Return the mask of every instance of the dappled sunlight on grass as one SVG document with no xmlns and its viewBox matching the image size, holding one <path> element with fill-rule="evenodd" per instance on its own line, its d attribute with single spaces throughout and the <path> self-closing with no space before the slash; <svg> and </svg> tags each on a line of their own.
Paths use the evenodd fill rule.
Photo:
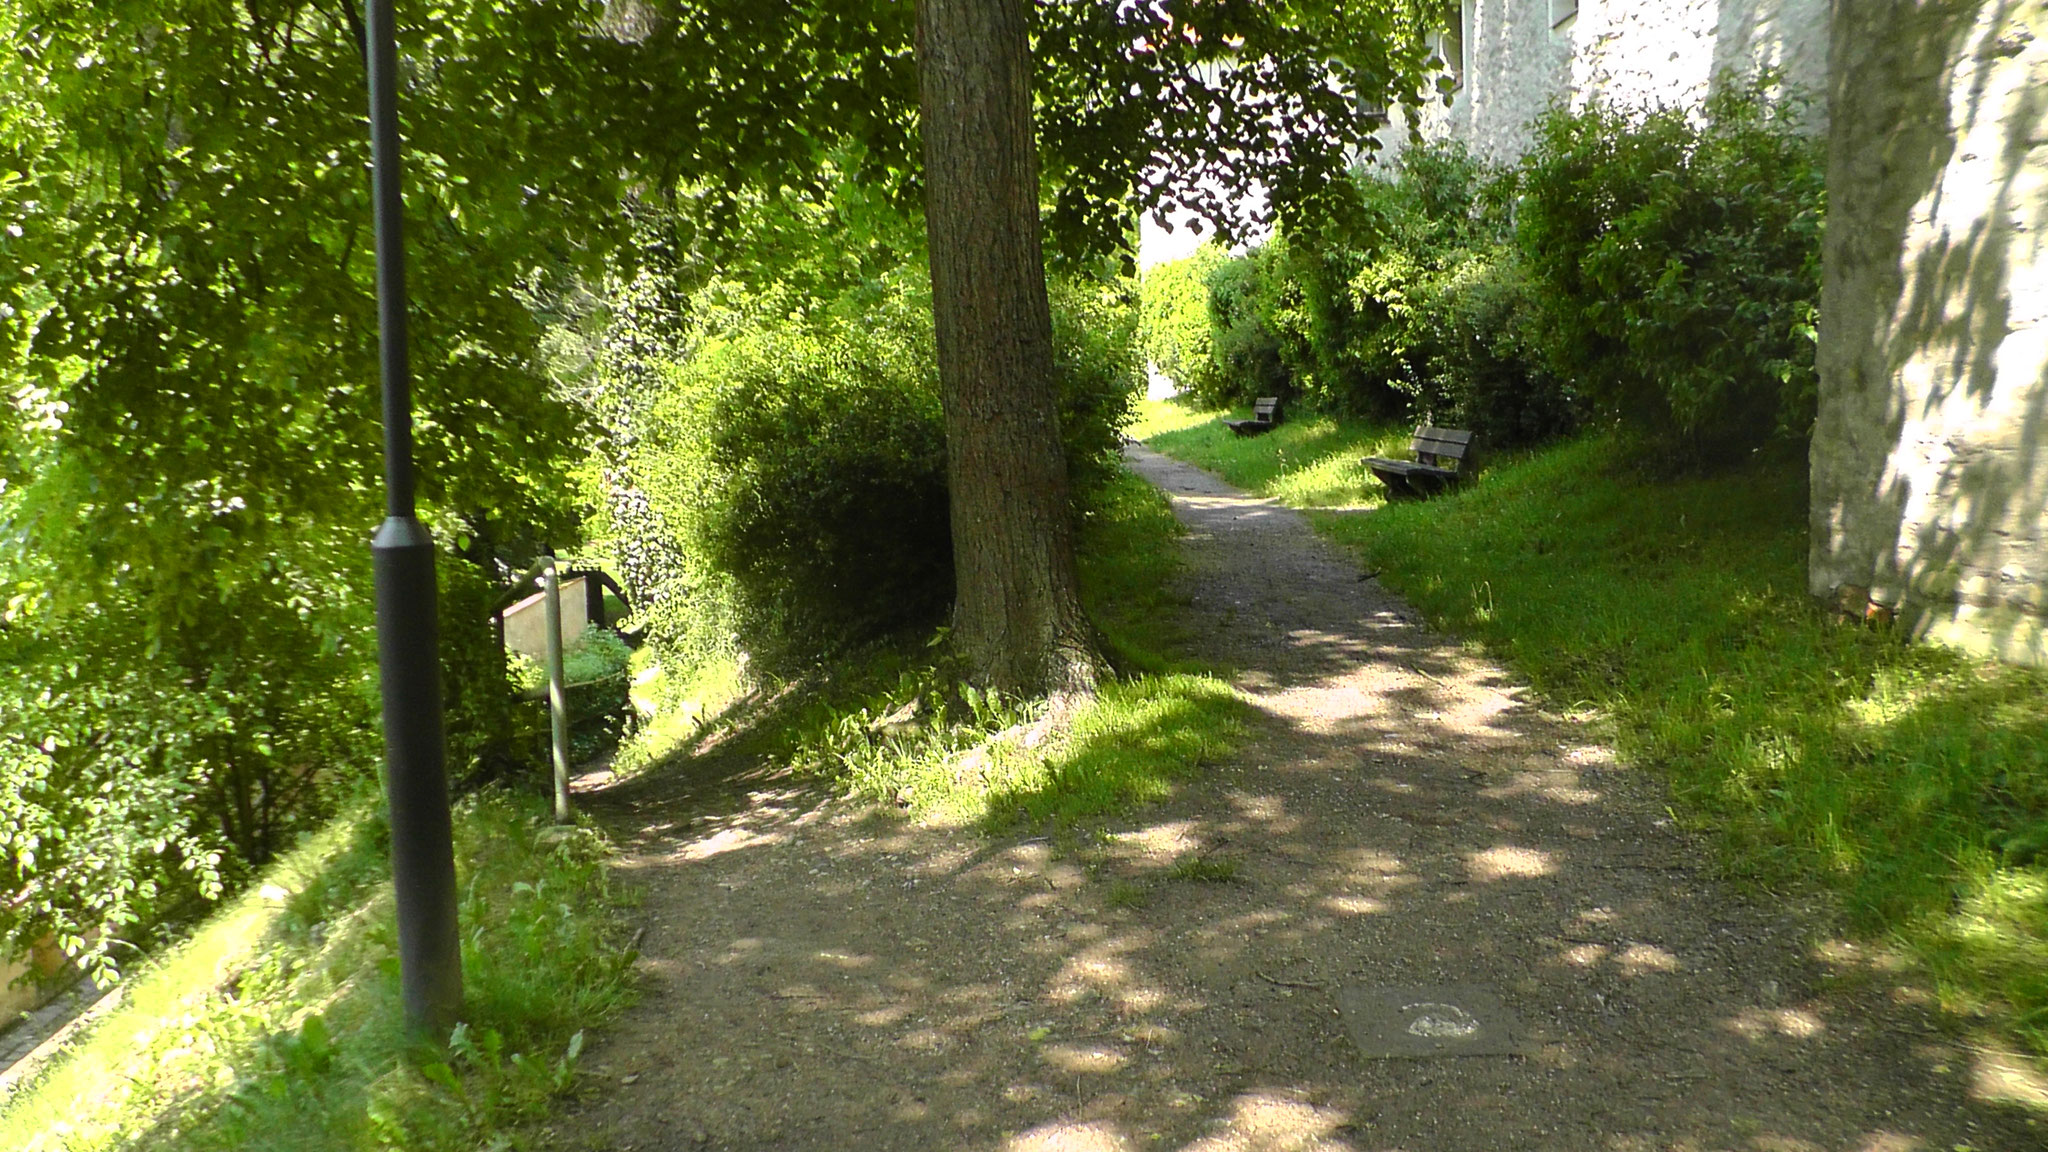
<svg viewBox="0 0 2048 1152">
<path fill-rule="evenodd" d="M 1121 468 L 1101 490 L 1093 493 L 1082 512 L 1077 543 L 1079 576 L 1084 607 L 1105 643 L 1110 659 L 1125 672 L 1163 672 L 1189 669 L 1168 655 L 1184 639 L 1182 605 L 1174 590 L 1173 579 L 1179 560 L 1174 544 L 1182 530 L 1163 494 Z"/>
<path fill-rule="evenodd" d="M 1921 948 L 1951 1007 L 1968 1012 L 1984 1011 L 1987 995 L 2016 1008 L 2015 1030 L 2036 1052 L 2048 1052 L 2048 869 L 1995 867 L 1980 855 L 1979 867 L 1961 884 L 1954 910 L 1932 915 L 1920 934 Z"/>
<path fill-rule="evenodd" d="M 668 667 L 651 659 L 654 650 L 648 646 L 635 655 L 631 701 L 643 722 L 617 749 L 610 766 L 613 775 L 625 778 L 672 759 L 706 734 L 707 728 L 747 690 L 743 663 L 731 654 L 705 660 L 694 668 Z"/>
<path fill-rule="evenodd" d="M 236 1148 L 315 1152 L 396 1147 L 430 1150 L 480 1147 L 532 1117 L 573 1085 L 582 1028 L 604 1022 L 630 998 L 624 968 L 630 961 L 601 862 L 605 842 L 589 829 L 547 827 L 535 802 L 486 793 L 458 804 L 455 821 L 465 993 L 461 1039 L 446 1045 L 409 1042 L 398 997 L 388 846 L 382 824 L 365 805 L 332 823 L 126 986 L 126 1000 L 46 1074 L 5 1101 L 0 1146 L 32 1152 Z"/>
<path fill-rule="evenodd" d="M 1497 465 L 1468 490 L 1423 503 L 1393 505 L 1365 517 L 1310 513 L 1320 531 L 1359 550 L 1366 564 L 1444 629 L 1478 640 L 1513 664 L 1553 706 L 1600 716 L 1626 757 L 1665 769 L 1689 817 L 1719 827 L 1735 871 L 1771 883 L 1818 879 L 1838 891 L 1857 926 L 1904 933 L 1958 1008 L 2001 1016 L 2038 1051 L 2048 1052 L 2048 915 L 2039 896 L 2048 858 L 2048 674 L 1982 665 L 1943 650 L 1905 644 L 1893 633 L 1833 622 L 1805 592 L 1806 500 L 1802 460 L 1785 458 L 1723 475 L 1652 484 L 1633 473 L 1617 444 L 1593 437 Z"/>
<path fill-rule="evenodd" d="M 844 767 L 843 781 L 859 794 L 900 804 L 919 817 L 944 823 L 979 822 L 993 829 L 1020 821 L 1066 822 L 1164 798 L 1181 778 L 1227 756 L 1243 734 L 1251 709 L 1233 689 L 1212 677 L 1172 673 L 1107 684 L 1055 734 L 1027 722 L 992 734 L 967 727 L 935 725 L 902 737 L 886 737 L 835 755 Z"/>
<path fill-rule="evenodd" d="M 1166 796 L 1177 779 L 1219 761 L 1232 750 L 1253 710 L 1232 688 L 1212 677 L 1177 674 L 1106 686 L 1096 701 L 1075 718 L 1070 731 L 1052 752 L 1017 767 L 1013 776 L 993 783 L 985 804 L 988 819 L 1072 819 Z"/>
<path fill-rule="evenodd" d="M 855 795 L 902 806 L 921 819 L 998 827 L 1021 820 L 1063 823 L 1163 798 L 1180 778 L 1226 756 L 1242 736 L 1250 707 L 1227 684 L 1168 656 L 1183 627 L 1173 579 L 1180 561 L 1174 543 L 1181 530 L 1162 494 L 1136 477 L 1121 471 L 1103 489 L 1091 494 L 1079 525 L 1082 598 L 1125 679 L 1105 681 L 1096 697 L 1056 725 L 1044 722 L 1043 703 L 987 695 L 965 684 L 947 684 L 932 654 L 900 648 L 869 655 L 866 665 L 849 659 L 836 677 L 839 687 L 807 704 L 786 737 L 798 768 L 832 778 Z"/>
<path fill-rule="evenodd" d="M 1238 437 L 1220 422 L 1226 417 L 1249 417 L 1249 409 L 1235 413 L 1208 413 L 1198 422 L 1188 418 L 1147 420 L 1141 427 L 1155 429 L 1138 437 L 1160 451 L 1213 472 L 1235 486 L 1257 495 L 1275 497 L 1299 508 L 1363 508 L 1384 504 L 1384 488 L 1358 463 L 1364 456 L 1396 454 L 1407 445 L 1409 431 L 1397 428 L 1362 427 L 1311 414 L 1289 419 L 1271 431 L 1255 438 Z"/>
<path fill-rule="evenodd" d="M 1313 571 L 1341 607 L 1318 616 L 1239 608 L 1236 685 L 1195 673 L 1127 675 L 1054 727 L 1038 704 L 971 694 L 919 642 L 818 679 L 812 700 L 765 721 L 803 738 L 734 740 L 674 771 L 695 814 L 631 812 L 648 836 L 650 998 L 663 1012 L 626 1021 L 604 1055 L 611 1082 L 576 1118 L 583 1146 L 838 1147 L 852 1133 L 876 1146 L 1236 1152 L 1424 1147 L 1721 1147 L 1738 1112 L 1742 1147 L 1860 1147 L 1878 1126 L 1948 1148 L 1959 1128 L 1889 1039 L 1822 994 L 1828 976 L 1770 910 L 1720 895 L 1644 783 L 1586 728 L 1541 713 L 1518 682 L 1465 646 L 1443 640 L 1325 556 Z M 1352 992 L 1438 984 L 1494 990 L 1529 1046 L 1514 1060 L 1362 1061 Z M 1177 581 L 1199 598 L 1223 530 L 1199 526 L 1185 574 L 1141 554 L 1176 551 L 1161 505 L 1129 490 L 1094 511 L 1094 606 L 1131 622 L 1184 611 L 1160 592 Z M 1723 678 L 1696 698 L 1715 724 L 1755 704 L 1716 654 L 1739 643 L 1685 648 L 1680 671 L 1646 666 L 1630 635 L 1685 638 L 1687 619 L 1644 632 L 1638 605 L 1596 603 L 1612 650 L 1555 675 L 1617 717 L 1616 701 L 1703 670 Z M 1483 519 L 1439 530 L 1404 577 L 1425 569 L 1471 608 L 1473 577 L 1493 585 L 1490 627 L 1530 621 L 1524 588 L 1485 567 L 1502 544 Z M 1683 610 L 1764 648 L 1784 599 L 1697 595 Z M 1806 733 L 1748 753 L 1751 786 L 1761 795 L 1817 745 Z M 1545 571 L 1546 559 L 1525 576 L 1556 585 L 1552 639 L 1572 644 L 1580 574 Z M 1230 524 L 1295 527 L 1274 501 L 1234 505 Z M 805 764 L 876 803 L 842 803 L 802 778 Z M 1601 546 L 1648 570 L 1661 563 L 1614 532 Z M 1391 518 L 1426 536 L 1428 518 L 1392 508 L 1341 520 Z M 1572 547 L 1563 532 L 1537 556 Z"/>
<path fill-rule="evenodd" d="M 1124 429 L 1124 434 L 1133 439 L 1146 441 L 1159 434 L 1192 428 L 1223 418 L 1229 414 L 1226 410 L 1204 408 L 1180 398 L 1158 399 L 1147 398 L 1139 401 L 1133 407 L 1133 422 Z"/>
</svg>

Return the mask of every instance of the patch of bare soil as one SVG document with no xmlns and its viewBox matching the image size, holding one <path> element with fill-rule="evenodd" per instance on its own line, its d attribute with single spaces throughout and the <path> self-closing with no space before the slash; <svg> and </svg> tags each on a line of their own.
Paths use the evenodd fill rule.
<svg viewBox="0 0 2048 1152">
<path fill-rule="evenodd" d="M 908 1149 L 1464 1152 L 1480 1150 L 2015 1150 L 2048 1148 L 2048 1132 L 1997 1095 L 2028 1092 L 2027 1074 L 1942 1032 L 1879 971 L 1817 956 L 1813 913 L 1739 898 L 1718 885 L 1699 848 L 1669 826 L 1660 785 L 1620 766 L 1579 728 L 1531 707 L 1503 672 L 1439 633 L 1314 537 L 1298 516 L 1160 456 L 1134 449 L 1131 465 L 1170 493 L 1190 532 L 1184 590 L 1200 656 L 1228 668 L 1264 717 L 1241 754 L 1156 806 L 1091 832 L 992 841 L 802 789 L 729 749 L 585 797 L 628 845 L 620 870 L 644 889 L 644 1001 L 591 1047 L 591 1086 L 545 1134 L 554 1149 Z M 1491 1055 L 1453 1055 L 1467 1011 L 1516 1018 Z M 1364 1024 L 1345 1014 L 1378 1004 L 1410 1016 Z M 1395 1058 L 1374 1058 L 1360 1044 L 1399 1033 Z"/>
</svg>

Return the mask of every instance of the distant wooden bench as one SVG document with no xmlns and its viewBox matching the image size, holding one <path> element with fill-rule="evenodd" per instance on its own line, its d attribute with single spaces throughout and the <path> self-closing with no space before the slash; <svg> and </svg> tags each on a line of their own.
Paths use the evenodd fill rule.
<svg viewBox="0 0 2048 1152">
<path fill-rule="evenodd" d="M 1238 436 L 1255 436 L 1270 430 L 1282 422 L 1281 402 L 1278 397 L 1265 397 L 1255 400 L 1253 419 L 1223 422 Z"/>
<path fill-rule="evenodd" d="M 1417 460 L 1405 461 L 1377 457 L 1365 458 L 1362 463 L 1387 486 L 1390 496 L 1428 496 L 1447 490 L 1472 472 L 1474 433 L 1466 430 L 1446 429 L 1425 425 L 1418 428 L 1410 446 Z"/>
</svg>

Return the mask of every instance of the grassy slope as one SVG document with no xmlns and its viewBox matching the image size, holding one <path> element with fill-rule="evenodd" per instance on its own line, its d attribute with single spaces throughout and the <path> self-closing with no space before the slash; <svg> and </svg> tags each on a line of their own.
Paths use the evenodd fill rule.
<svg viewBox="0 0 2048 1152">
<path fill-rule="evenodd" d="M 1763 883 L 1824 883 L 1861 931 L 1896 938 L 1927 966 L 1950 1009 L 1992 1017 L 2039 1052 L 2048 1053 L 2048 675 L 1984 664 L 1828 618 L 1804 591 L 1807 504 L 1802 460 L 1781 459 L 1726 476 L 1656 484 L 1632 476 L 1610 442 L 1594 438 L 1496 464 L 1460 495 L 1366 512 L 1311 512 L 1320 531 L 1349 546 L 1442 628 L 1483 642 L 1560 707 L 1589 709 L 1606 718 L 1623 753 L 1667 772 L 1682 813 L 1722 831 L 1733 871 Z M 1188 426 L 1198 414 L 1151 411 L 1155 447 L 1216 468 L 1233 483 L 1308 506 L 1366 502 L 1295 478 L 1330 474 L 1377 432 L 1302 422 L 1325 454 L 1291 454 L 1284 469 L 1270 437 L 1216 450 L 1226 432 Z"/>
<path fill-rule="evenodd" d="M 280 861 L 253 890 L 226 906 L 183 943 L 130 980 L 124 1002 L 57 1063 L 0 1105 L 0 1147 L 26 1152 L 258 1148 L 266 1150 L 469 1149 L 484 1146 L 545 1109 L 548 1099 L 570 1086 L 582 1027 L 604 1020 L 625 1002 L 629 961 L 601 860 L 604 843 L 592 832 L 542 833 L 538 803 L 488 794 L 460 804 L 456 826 L 468 1022 L 452 1045 L 410 1045 L 400 1029 L 386 834 L 367 803 Z"/>
</svg>

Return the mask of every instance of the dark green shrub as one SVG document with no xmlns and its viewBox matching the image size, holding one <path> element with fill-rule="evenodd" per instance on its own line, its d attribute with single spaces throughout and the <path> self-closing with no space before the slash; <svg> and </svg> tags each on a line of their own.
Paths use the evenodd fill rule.
<svg viewBox="0 0 2048 1152">
<path fill-rule="evenodd" d="M 565 637 L 563 660 L 565 691 L 572 761 L 580 762 L 616 747 L 632 722 L 630 648 L 610 627 L 592 622 L 577 636 Z M 551 731 L 546 710 L 547 677 L 544 663 L 517 653 L 511 653 L 507 678 L 526 706 L 517 709 L 527 761 L 536 766 L 547 763 Z M 546 772 L 529 771 L 520 778 L 529 785 L 547 780 Z"/>
<path fill-rule="evenodd" d="M 709 341 L 674 370 L 636 464 L 655 510 L 681 533 L 688 591 L 663 643 L 698 650 L 735 642 L 765 668 L 789 667 L 889 629 L 935 623 L 951 603 L 953 585 L 944 433 L 924 277 L 905 271 L 806 315 L 744 321 L 731 334 Z M 1070 477 L 1082 491 L 1105 476 L 1137 384 L 1134 308 L 1124 285 L 1080 282 L 1053 285 L 1055 364 Z"/>
<path fill-rule="evenodd" d="M 13 955 L 49 933 L 69 955 L 97 968 L 128 959 L 109 948 L 153 942 L 174 922 L 188 921 L 335 810 L 339 801 L 372 780 L 378 742 L 366 616 L 344 587 L 323 598 L 308 586 L 296 602 L 246 586 L 195 613 L 183 629 L 169 636 L 153 614 L 111 597 L 68 615 L 57 629 L 30 615 L 0 625 L 0 892 L 15 894 L 0 906 L 0 956 Z"/>
<path fill-rule="evenodd" d="M 1555 106 L 1537 124 L 1537 144 L 1521 166 L 1516 239 L 1539 301 L 1543 345 L 1555 370 L 1607 413 L 1676 458 L 1695 464 L 1728 459 L 1774 435 L 1803 437 L 1814 411 L 1813 335 L 1824 189 L 1821 144 L 1800 131 L 1798 103 L 1774 100 L 1761 84 L 1728 88 L 1708 99 L 1701 122 L 1672 107 L 1631 114 L 1594 104 L 1579 112 Z"/>
<path fill-rule="evenodd" d="M 1229 259 L 1217 265 L 1209 275 L 1212 328 L 1211 346 L 1216 368 L 1213 393 L 1199 396 L 1202 401 L 1226 405 L 1247 402 L 1259 396 L 1290 396 L 1289 374 L 1282 360 L 1278 338 L 1265 319 L 1260 297 L 1263 266 L 1270 264 L 1255 253 Z"/>
<path fill-rule="evenodd" d="M 1308 313 L 1309 372 L 1321 397 L 1320 407 L 1379 418 L 1414 414 L 1430 407 L 1428 369 L 1439 333 L 1431 312 L 1433 282 L 1476 252 L 1499 243 L 1499 212 L 1485 212 L 1489 171 L 1457 141 L 1409 149 L 1396 169 L 1361 168 L 1352 174 L 1356 208 L 1348 217 L 1293 230 L 1287 238 L 1290 248 L 1303 254 L 1293 260 Z"/>
<path fill-rule="evenodd" d="M 865 325 L 838 319 L 767 321 L 710 344 L 677 368 L 657 418 L 659 449 L 640 460 L 658 511 L 681 530 L 694 600 L 707 596 L 727 602 L 734 627 L 748 652 L 771 663 L 818 654 L 861 634 L 937 617 L 952 589 L 943 432 L 935 368 L 905 308 Z"/>
<path fill-rule="evenodd" d="M 1384 418 L 1425 415 L 1493 422 L 1504 431 L 1530 424 L 1535 411 L 1562 408 L 1560 395 L 1515 396 L 1511 360 L 1522 354 L 1521 341 L 1476 328 L 1514 313 L 1489 292 L 1467 299 L 1468 265 L 1491 263 L 1506 242 L 1509 197 L 1500 176 L 1455 142 L 1410 149 L 1397 169 L 1362 168 L 1352 175 L 1351 210 L 1336 218 L 1291 223 L 1257 250 L 1211 273 L 1218 399 L 1243 400 L 1257 394 L 1290 394 L 1316 410 Z M 1542 390 L 1554 384 L 1548 377 L 1522 373 L 1521 385 Z"/>
<path fill-rule="evenodd" d="M 1320 233 L 1279 232 L 1253 255 L 1258 275 L 1255 298 L 1261 328 L 1270 334 L 1293 395 L 1310 407 L 1328 412 L 1379 415 L 1402 406 L 1395 381 L 1408 375 L 1401 348 L 1392 343 L 1384 309 L 1378 301 L 1359 301 L 1353 290 L 1353 280 L 1373 259 L 1367 247 L 1333 226 Z"/>
<path fill-rule="evenodd" d="M 1427 281 L 1420 306 L 1430 329 L 1424 386 L 1417 396 L 1419 408 L 1438 423 L 1474 430 L 1489 449 L 1535 445 L 1571 432 L 1580 419 L 1582 404 L 1571 388 L 1551 371 L 1539 341 L 1528 278 L 1510 251 L 1481 252 Z"/>
<path fill-rule="evenodd" d="M 502 590 L 475 565 L 443 556 L 437 566 L 447 761 L 450 778 L 460 789 L 537 770 L 539 762 L 530 755 L 535 729 L 529 710 L 517 708 L 504 652 L 491 620 Z"/>
<path fill-rule="evenodd" d="M 1133 284 L 1126 280 L 1055 277 L 1048 284 L 1053 323 L 1055 380 L 1059 395 L 1062 438 L 1071 482 L 1077 500 L 1112 479 L 1118 467 L 1121 431 L 1132 419 L 1133 406 L 1144 385 L 1143 359 L 1139 349 L 1139 310 Z"/>
</svg>

